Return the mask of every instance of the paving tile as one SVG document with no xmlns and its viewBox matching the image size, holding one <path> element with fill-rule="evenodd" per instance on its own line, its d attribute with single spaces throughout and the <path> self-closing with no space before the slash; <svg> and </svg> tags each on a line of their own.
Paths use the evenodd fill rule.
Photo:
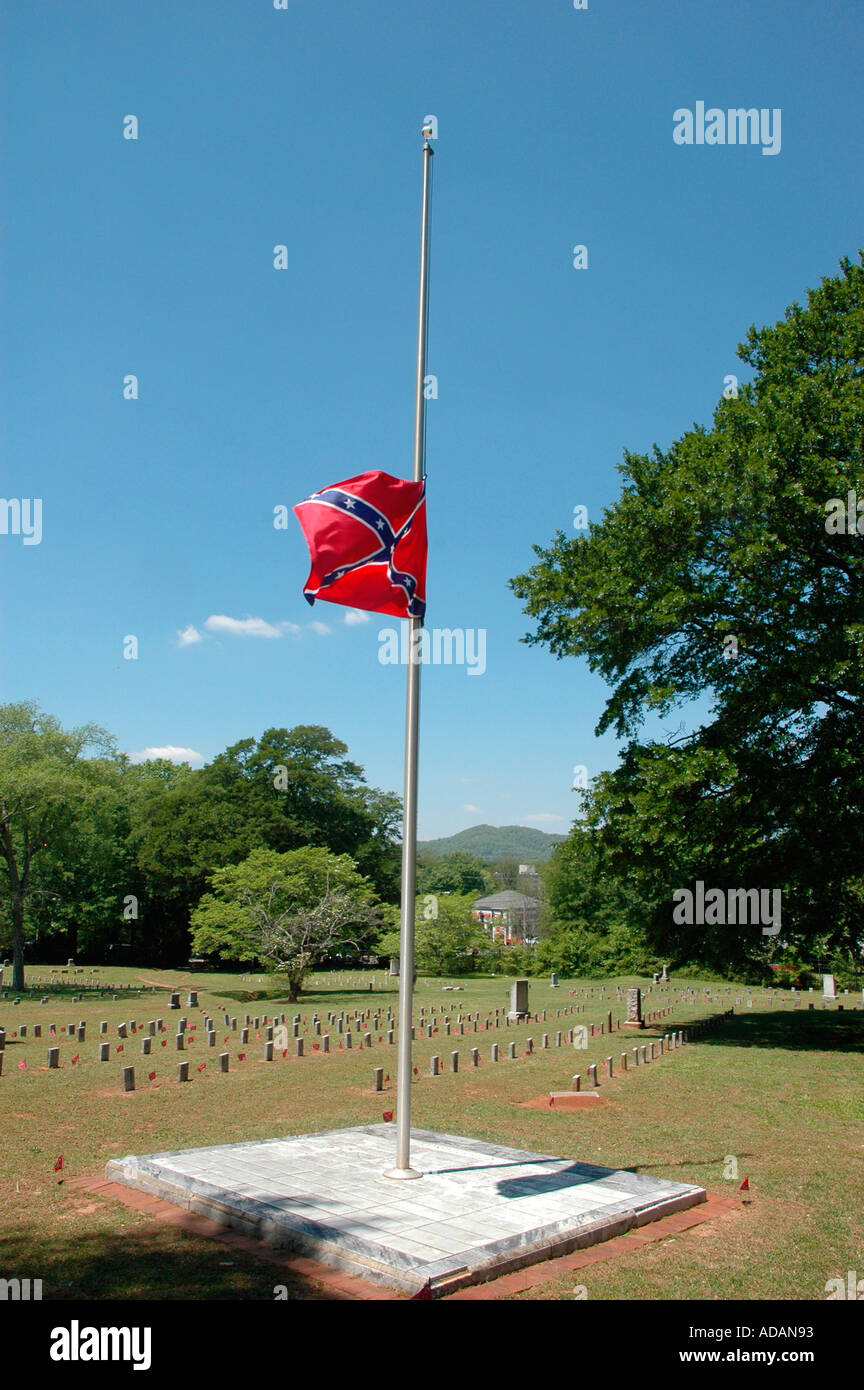
<svg viewBox="0 0 864 1390">
<path fill-rule="evenodd" d="M 115 1160 L 107 1167 L 106 1182 L 148 1186 L 148 1196 L 173 1203 L 164 1219 L 189 1219 L 183 1205 L 192 1202 L 198 1219 L 224 1224 L 233 1210 L 249 1232 L 319 1261 L 341 1252 L 382 1266 L 379 1277 L 407 1291 L 420 1268 L 443 1280 L 456 1269 L 497 1261 L 502 1268 L 523 1255 L 528 1244 L 535 1259 L 580 1232 L 601 1241 L 621 1229 L 621 1222 L 651 1221 L 657 1204 L 670 1197 L 696 1204 L 705 1197 L 701 1189 L 569 1160 L 421 1130 L 412 1132 L 412 1161 L 425 1175 L 418 1183 L 398 1184 L 382 1175 L 393 1162 L 394 1130 L 384 1123 L 328 1133 Z M 686 1230 L 697 1217 L 682 1211 L 671 1229 Z"/>
</svg>

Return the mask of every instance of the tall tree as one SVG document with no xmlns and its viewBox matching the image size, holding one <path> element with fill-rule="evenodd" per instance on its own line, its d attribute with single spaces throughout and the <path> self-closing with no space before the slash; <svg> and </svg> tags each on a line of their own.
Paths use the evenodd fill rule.
<svg viewBox="0 0 864 1390">
<path fill-rule="evenodd" d="M 335 855 L 321 848 L 308 847 L 281 854 L 270 850 L 256 850 L 240 863 L 216 870 L 210 877 L 212 892 L 204 895 L 192 916 L 194 949 L 234 961 L 260 961 L 285 975 L 290 1000 L 298 998 L 306 975 L 324 956 L 340 948 L 358 950 L 368 943 L 383 918 L 371 884 L 361 875 L 348 855 Z"/>
<path fill-rule="evenodd" d="M 488 866 L 475 856 L 463 851 L 455 851 L 445 856 L 427 859 L 418 858 L 417 887 L 419 893 L 433 893 L 480 894 L 490 890 L 494 880 Z"/>
<path fill-rule="evenodd" d="M 818 936 L 859 952 L 864 935 L 861 853 L 864 848 L 864 564 L 864 463 L 864 257 L 823 283 L 773 327 L 752 328 L 738 354 L 755 376 L 716 408 L 712 430 L 696 426 L 665 451 L 624 455 L 622 496 L 584 538 L 573 540 L 559 532 L 533 568 L 510 583 L 538 625 L 525 641 L 546 644 L 556 655 L 586 657 L 612 688 L 598 731 L 613 728 L 626 742 L 620 766 L 596 782 L 588 811 L 618 863 L 638 884 L 657 940 L 672 938 L 670 894 L 698 878 L 717 885 L 783 887 L 785 940 Z M 718 962 L 764 955 L 764 944 L 734 928 L 677 930 L 681 948 Z M 662 740 L 638 738 L 644 718 L 687 707 L 696 724 Z M 692 709 L 701 696 L 711 701 L 707 718 Z"/>
<path fill-rule="evenodd" d="M 472 905 L 476 896 L 473 892 L 468 894 L 424 895 L 416 900 L 415 966 L 419 971 L 438 976 L 471 972 L 480 953 L 491 953 L 490 940 L 481 924 L 472 919 Z M 379 950 L 390 957 L 399 956 L 400 938 L 396 930 L 382 937 Z"/>
<path fill-rule="evenodd" d="M 24 989 L 25 912 L 33 894 L 50 892 L 44 882 L 37 884 L 35 872 L 41 856 L 51 855 L 68 863 L 75 852 L 76 830 L 84 820 L 98 813 L 99 783 L 104 770 L 97 758 L 90 762 L 85 755 L 88 751 L 108 758 L 117 757 L 112 738 L 93 723 L 65 731 L 57 720 L 41 712 L 34 702 L 0 705 L 0 883 L 10 918 L 13 956 L 13 988 Z"/>
<path fill-rule="evenodd" d="M 398 798 L 366 786 L 361 768 L 347 757 L 347 746 L 321 726 L 300 726 L 292 730 L 267 729 L 258 740 L 247 738 L 229 747 L 202 770 L 185 769 L 171 780 L 149 776 L 132 805 L 132 839 L 137 863 L 144 880 L 144 913 L 141 930 L 159 953 L 185 953 L 188 947 L 189 914 L 204 892 L 212 870 L 241 862 L 253 849 L 270 849 L 280 854 L 309 845 L 324 847 L 338 854 L 348 854 L 384 898 L 394 897 L 398 890 L 398 859 L 396 834 L 400 805 Z"/>
</svg>

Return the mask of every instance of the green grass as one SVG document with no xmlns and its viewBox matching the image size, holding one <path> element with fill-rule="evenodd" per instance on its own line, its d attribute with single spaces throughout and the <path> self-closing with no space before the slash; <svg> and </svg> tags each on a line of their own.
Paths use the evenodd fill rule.
<svg viewBox="0 0 864 1390">
<path fill-rule="evenodd" d="M 796 996 L 686 981 L 645 998 L 645 1010 L 673 1003 L 673 1016 L 639 1036 L 595 1037 L 587 1051 L 540 1049 L 540 1037 L 577 1020 L 554 1018 L 555 1009 L 584 1004 L 579 1023 L 625 1016 L 614 989 L 638 981 L 531 983 L 531 1005 L 553 1014 L 545 1024 L 417 1039 L 412 1116 L 415 1125 L 697 1183 L 728 1196 L 738 1185 L 723 1175 L 729 1155 L 750 1179 L 753 1200 L 727 1216 L 519 1296 L 570 1299 L 575 1283 L 587 1284 L 590 1299 L 821 1299 L 827 1279 L 864 1268 L 860 1178 L 864 1148 L 864 1013 L 823 1009 L 819 994 Z M 395 1103 L 396 1051 L 373 1032 L 373 1048 L 264 1061 L 264 1042 L 253 1035 L 246 1049 L 222 1023 L 222 1014 L 302 1013 L 311 1043 L 310 1014 L 397 1003 L 396 983 L 380 973 L 313 977 L 300 1005 L 290 1005 L 268 977 L 115 968 L 102 974 L 105 982 L 134 985 L 115 1001 L 88 992 L 72 1005 L 69 981 L 55 990 L 39 985 L 16 1006 L 9 988 L 0 1008 L 7 1044 L 0 1086 L 0 1277 L 42 1278 L 45 1298 L 270 1299 L 276 1283 L 287 1283 L 293 1298 L 327 1297 L 321 1287 L 220 1243 L 180 1233 L 57 1178 L 101 1173 L 111 1157 L 377 1122 Z M 600 1084 L 606 1104 L 594 1111 L 560 1112 L 520 1104 L 568 1087 L 571 1073 L 618 1054 L 645 1039 L 733 1006 L 737 1015 L 717 1030 L 645 1068 Z M 194 1023 L 185 992 L 193 987 L 218 1024 L 215 1050 L 200 1037 L 181 1057 L 190 1062 L 191 1083 L 178 1085 L 168 989 L 181 989 L 182 1012 Z M 508 1006 L 508 980 L 462 979 L 462 992 L 443 992 L 443 981 L 418 981 L 415 1004 L 483 1013 Z M 98 1063 L 99 1021 L 143 1023 L 158 1016 L 168 1027 L 148 1060 L 133 1036 L 104 1064 Z M 88 1022 L 86 1043 L 60 1037 L 61 1070 L 46 1069 L 47 1036 L 32 1039 L 32 1024 Z M 460 1073 L 429 1078 L 429 1057 L 459 1048 Z M 490 1044 L 518 1039 L 518 1061 L 490 1063 Z M 372 1068 L 382 1065 L 392 1078 L 383 1096 L 372 1090 Z M 122 1064 L 136 1066 L 137 1090 L 122 1094 Z M 228 1076 L 218 1074 L 216 1056 L 227 1049 L 232 1057 Z M 481 1067 L 469 1068 L 471 1046 L 480 1047 Z M 28 1025 L 27 1040 L 10 1038 L 22 1022 Z M 524 1056 L 524 1039 L 531 1035 L 538 1051 Z M 52 1172 L 59 1153 L 65 1156 L 64 1174 Z M 137 997 L 144 982 L 158 988 Z"/>
</svg>

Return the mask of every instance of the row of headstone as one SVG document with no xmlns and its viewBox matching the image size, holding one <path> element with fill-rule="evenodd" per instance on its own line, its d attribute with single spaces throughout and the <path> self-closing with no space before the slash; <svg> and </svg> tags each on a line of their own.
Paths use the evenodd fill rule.
<svg viewBox="0 0 864 1390">
<path fill-rule="evenodd" d="M 661 1038 L 631 1049 L 633 1069 L 659 1059 L 694 1039 L 701 1036 L 733 1014 L 734 1010 L 729 1009 L 725 1013 L 666 1034 Z M 589 1083 L 595 1090 L 598 1085 L 598 1069 L 596 1064 L 590 1064 L 587 1069 Z M 614 1079 L 613 1058 L 609 1056 L 604 1059 L 603 1066 L 606 1079 Z M 582 1078 L 580 1073 L 571 1077 L 571 1091 L 580 1092 Z M 628 1071 L 629 1058 L 625 1051 L 620 1056 L 620 1068 L 623 1074 Z M 550 1099 L 561 1093 L 551 1092 Z"/>
</svg>

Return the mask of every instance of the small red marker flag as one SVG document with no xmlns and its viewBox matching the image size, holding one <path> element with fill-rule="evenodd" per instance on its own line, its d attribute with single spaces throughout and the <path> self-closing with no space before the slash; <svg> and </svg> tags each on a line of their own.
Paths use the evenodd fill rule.
<svg viewBox="0 0 864 1390">
<path fill-rule="evenodd" d="M 160 1045 L 164 1048 L 167 1045 L 166 1040 L 162 1040 Z"/>
<path fill-rule="evenodd" d="M 391 1122 L 393 1119 L 393 1111 L 383 1111 L 383 1120 L 386 1122 Z"/>
<path fill-rule="evenodd" d="M 71 1059 L 71 1064 L 74 1065 L 79 1062 L 80 1054 L 75 1054 Z"/>
<path fill-rule="evenodd" d="M 313 1050 L 317 1051 L 318 1050 L 320 1049 L 320 1044 L 316 1043 L 313 1043 Z"/>
<path fill-rule="evenodd" d="M 54 1172 L 58 1172 L 63 1170 L 64 1164 L 64 1160 L 62 1155 L 59 1155 L 54 1165 Z"/>
<path fill-rule="evenodd" d="M 238 1056 L 238 1060 L 242 1062 L 246 1060 L 246 1054 L 245 1052 L 243 1053 L 239 1053 Z"/>
<path fill-rule="evenodd" d="M 415 1076 L 419 1074 L 419 1068 L 415 1066 L 413 1069 L 413 1072 Z"/>
<path fill-rule="evenodd" d="M 750 1191 L 749 1178 L 745 1176 L 744 1180 L 741 1183 L 738 1188 L 738 1192 L 746 1191 Z"/>
<path fill-rule="evenodd" d="M 385 1077 L 385 1083 L 386 1083 L 390 1081 L 390 1075 L 388 1072 Z"/>
<path fill-rule="evenodd" d="M 118 1053 L 120 1053 L 124 1051 L 124 1046 L 122 1043 L 117 1046 L 116 1051 Z"/>
<path fill-rule="evenodd" d="M 21 1070 L 27 1070 L 26 1060 L 22 1060 L 22 1061 L 18 1063 L 18 1068 Z"/>
<path fill-rule="evenodd" d="M 156 1071 L 152 1071 L 148 1073 L 148 1080 L 153 1081 L 156 1077 Z"/>
<path fill-rule="evenodd" d="M 283 1059 L 287 1058 L 288 1053 L 288 1049 L 287 1048 L 282 1050 L 282 1053 Z"/>
<path fill-rule="evenodd" d="M 203 1071 L 206 1067 L 206 1062 L 204 1062 L 197 1067 L 197 1071 L 199 1072 Z"/>
</svg>

